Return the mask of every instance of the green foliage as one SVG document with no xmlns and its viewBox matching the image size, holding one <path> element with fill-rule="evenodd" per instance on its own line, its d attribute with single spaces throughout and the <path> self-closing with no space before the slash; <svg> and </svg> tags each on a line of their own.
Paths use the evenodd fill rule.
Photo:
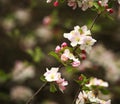
<svg viewBox="0 0 120 104">
<path fill-rule="evenodd" d="M 59 61 L 60 61 L 60 60 L 57 54 L 53 51 L 52 51 L 48 54 L 52 56 Z"/>
<path fill-rule="evenodd" d="M 53 93 L 57 91 L 57 89 L 55 85 L 56 84 L 50 83 L 50 92 L 54 92 Z"/>
<path fill-rule="evenodd" d="M 30 50 L 32 49 L 27 50 L 27 53 L 32 57 L 33 61 L 37 63 L 41 61 L 40 60 L 44 57 L 44 55 L 40 48 L 38 47 L 36 47 L 35 50 Z"/>
<path fill-rule="evenodd" d="M 82 73 L 80 77 L 81 79 L 75 81 L 81 86 L 82 90 L 91 90 L 89 88 L 84 85 L 87 84 L 89 82 L 89 78 L 88 78 L 84 75 Z"/>
<path fill-rule="evenodd" d="M 41 76 L 40 79 L 41 81 L 46 82 L 47 82 L 44 76 Z"/>
<path fill-rule="evenodd" d="M 3 70 L 0 70 L 0 81 L 1 83 L 5 82 L 10 78 L 10 74 L 6 74 Z"/>
</svg>

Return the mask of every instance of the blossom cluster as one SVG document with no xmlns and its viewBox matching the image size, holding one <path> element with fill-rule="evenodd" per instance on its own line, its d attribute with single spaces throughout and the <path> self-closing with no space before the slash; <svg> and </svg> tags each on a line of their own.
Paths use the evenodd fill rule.
<svg viewBox="0 0 120 104">
<path fill-rule="evenodd" d="M 102 100 L 97 97 L 96 96 L 93 91 L 83 91 L 81 92 L 80 92 L 76 101 L 76 104 L 111 104 L 111 100 L 106 100 L 108 101 Z"/>
<path fill-rule="evenodd" d="M 89 8 L 93 8 L 92 7 L 94 8 L 95 6 L 96 9 L 100 9 L 104 11 L 105 10 L 108 12 L 113 13 L 113 10 L 110 6 L 109 8 L 109 4 L 110 0 L 67 0 L 67 4 L 68 6 L 73 8 L 74 9 L 78 8 L 76 7 L 83 9 L 81 10 L 85 11 Z M 61 0 L 55 0 L 53 4 L 55 7 L 59 5 L 59 1 Z M 52 0 L 47 0 L 47 4 L 48 3 L 52 2 Z M 118 0 L 118 4 L 120 4 L 120 0 Z M 100 10 L 96 10 L 98 11 Z"/>
<path fill-rule="evenodd" d="M 90 30 L 86 27 L 88 26 L 81 26 L 83 27 L 75 26 L 74 29 L 75 30 L 73 30 L 69 33 L 65 33 L 63 34 L 65 39 L 66 37 L 69 40 L 72 47 L 68 47 L 67 43 L 65 42 L 63 42 L 61 46 L 57 45 L 59 46 L 56 46 L 55 51 L 60 58 L 63 64 L 73 65 L 71 66 L 75 67 L 79 67 L 81 62 L 80 61 L 85 59 L 86 58 L 86 54 L 90 52 L 92 48 L 92 47 L 96 41 L 96 40 L 92 38 Z M 80 49 L 78 50 L 76 52 L 76 49 Z"/>
<path fill-rule="evenodd" d="M 88 54 L 92 48 L 93 44 L 97 41 L 91 37 L 91 34 L 90 29 L 89 31 L 86 25 L 85 26 L 79 27 L 80 26 L 75 26 L 74 29 L 75 30 L 73 30 L 69 33 L 64 33 L 64 37 L 68 39 L 71 43 L 71 46 L 74 47 L 78 45 L 79 45 L 81 50 L 85 50 Z"/>
<path fill-rule="evenodd" d="M 88 81 L 90 82 L 84 85 L 89 88 L 89 90 L 85 90 L 81 91 L 80 92 L 77 99 L 76 100 L 76 104 L 87 104 L 85 103 L 95 104 L 93 103 L 97 104 L 95 103 L 100 104 L 111 104 L 111 100 L 106 101 L 104 100 L 99 99 L 98 94 L 94 93 L 99 91 L 96 90 L 100 88 L 98 87 L 104 88 L 109 86 L 110 85 L 106 82 L 100 79 L 94 78 L 92 78 Z M 79 80 L 83 80 L 82 76 L 80 76 Z M 99 88 L 95 89 L 95 86 Z M 93 85 L 94 87 L 92 90 Z"/>
<path fill-rule="evenodd" d="M 87 83 L 86 85 L 87 87 L 96 86 L 108 87 L 108 82 L 106 82 L 100 79 L 95 78 L 91 78 L 88 85 Z"/>
<path fill-rule="evenodd" d="M 61 74 L 62 73 L 58 72 L 59 68 L 53 67 L 53 69 L 52 67 L 50 71 L 47 67 L 45 74 L 44 72 L 44 76 L 48 83 L 49 82 L 54 82 L 58 85 L 60 90 L 63 92 L 66 88 L 65 86 L 69 85 L 68 84 L 67 80 L 66 82 L 64 78 L 61 78 Z"/>
</svg>

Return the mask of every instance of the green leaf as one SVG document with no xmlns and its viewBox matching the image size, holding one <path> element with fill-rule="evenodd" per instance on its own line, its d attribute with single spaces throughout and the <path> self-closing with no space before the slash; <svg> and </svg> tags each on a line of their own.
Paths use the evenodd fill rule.
<svg viewBox="0 0 120 104">
<path fill-rule="evenodd" d="M 100 8 L 99 7 L 98 3 L 96 2 L 93 3 L 93 4 L 96 9 Z"/>
<path fill-rule="evenodd" d="M 52 51 L 48 54 L 54 57 L 55 58 L 60 61 L 60 60 L 57 54 L 53 51 Z"/>
<path fill-rule="evenodd" d="M 67 66 L 65 67 L 68 72 L 72 72 L 73 71 L 73 67 L 69 66 Z"/>
<path fill-rule="evenodd" d="M 38 47 L 36 47 L 35 50 L 30 50 L 32 49 L 27 50 L 27 52 L 32 58 L 34 62 L 38 63 L 44 56 L 44 55 L 40 48 Z"/>
<path fill-rule="evenodd" d="M 105 88 L 101 87 L 100 90 L 102 93 L 106 95 L 109 94 L 109 90 Z"/>
<path fill-rule="evenodd" d="M 46 80 L 44 76 L 41 76 L 40 79 L 41 81 L 46 82 Z"/>
<path fill-rule="evenodd" d="M 84 87 L 83 85 L 82 90 L 86 91 L 90 91 L 90 88 L 85 86 Z"/>
<path fill-rule="evenodd" d="M 3 70 L 0 70 L 0 82 L 4 82 L 8 80 L 10 78 L 10 74 L 6 74 Z"/>
<path fill-rule="evenodd" d="M 56 86 L 52 83 L 50 83 L 50 92 L 54 92 L 53 93 L 57 91 L 57 90 Z"/>
</svg>

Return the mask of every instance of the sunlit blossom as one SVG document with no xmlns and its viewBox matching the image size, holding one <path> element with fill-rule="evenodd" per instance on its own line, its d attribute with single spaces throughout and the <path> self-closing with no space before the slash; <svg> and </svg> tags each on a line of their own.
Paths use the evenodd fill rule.
<svg viewBox="0 0 120 104">
<path fill-rule="evenodd" d="M 108 87 L 109 86 L 108 82 L 106 82 L 100 79 L 95 78 L 91 78 L 89 84 L 86 84 L 87 87 L 96 86 Z"/>
<path fill-rule="evenodd" d="M 49 70 L 48 68 L 46 68 L 46 72 L 44 73 L 45 79 L 49 82 L 51 82 L 59 80 L 61 78 L 61 74 L 62 73 L 58 72 L 59 68 L 54 67 Z"/>
</svg>

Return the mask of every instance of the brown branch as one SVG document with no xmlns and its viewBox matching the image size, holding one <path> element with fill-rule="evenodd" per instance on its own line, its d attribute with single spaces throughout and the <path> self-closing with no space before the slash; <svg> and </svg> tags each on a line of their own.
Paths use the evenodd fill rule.
<svg viewBox="0 0 120 104">
<path fill-rule="evenodd" d="M 31 102 L 38 93 L 46 86 L 47 82 L 45 82 L 33 95 L 27 100 L 26 104 L 31 104 Z"/>
</svg>

